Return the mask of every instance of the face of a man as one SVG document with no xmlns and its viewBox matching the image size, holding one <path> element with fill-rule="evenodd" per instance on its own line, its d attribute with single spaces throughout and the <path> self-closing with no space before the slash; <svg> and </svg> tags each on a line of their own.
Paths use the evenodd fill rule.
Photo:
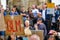
<svg viewBox="0 0 60 40">
<path fill-rule="evenodd" d="M 55 10 L 59 9 L 58 8 L 58 6 L 55 6 Z"/>
<path fill-rule="evenodd" d="M 40 6 L 37 6 L 38 9 L 40 9 Z"/>
<path fill-rule="evenodd" d="M 35 5 L 32 5 L 32 8 L 35 9 Z"/>
<path fill-rule="evenodd" d="M 16 11 L 16 8 L 11 9 L 14 11 Z"/>
<path fill-rule="evenodd" d="M 47 8 L 47 5 L 44 4 L 42 7 L 43 7 L 43 9 Z"/>
</svg>

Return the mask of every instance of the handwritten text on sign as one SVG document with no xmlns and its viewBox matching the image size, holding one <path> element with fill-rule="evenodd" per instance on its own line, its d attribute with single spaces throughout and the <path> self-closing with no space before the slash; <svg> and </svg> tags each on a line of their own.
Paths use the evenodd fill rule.
<svg viewBox="0 0 60 40">
<path fill-rule="evenodd" d="M 11 32 L 11 31 L 16 32 L 17 32 L 19 27 L 21 33 L 21 30 L 22 32 L 21 27 L 20 20 L 15 20 L 15 27 L 12 20 L 8 20 L 7 27 L 8 25 L 7 30 Z"/>
<path fill-rule="evenodd" d="M 5 15 L 5 20 L 7 25 L 6 32 L 8 34 L 10 34 L 10 32 L 16 32 L 17 34 L 25 32 L 24 31 L 24 27 L 22 27 L 23 23 L 22 18 L 20 15 L 16 16 L 14 16 L 13 20 L 10 15 L 6 16 Z"/>
</svg>

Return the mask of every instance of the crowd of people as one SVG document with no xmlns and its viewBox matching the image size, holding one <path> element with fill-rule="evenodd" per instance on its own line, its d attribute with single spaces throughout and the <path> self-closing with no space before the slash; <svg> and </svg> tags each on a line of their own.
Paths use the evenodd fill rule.
<svg viewBox="0 0 60 40">
<path fill-rule="evenodd" d="M 60 24 L 59 26 L 60 22 L 60 14 L 58 8 L 58 6 L 55 6 L 54 9 L 54 13 L 52 14 L 48 14 L 47 11 L 47 4 L 45 2 L 42 6 L 42 8 L 39 7 L 41 6 L 34 5 L 33 4 L 31 8 L 30 6 L 27 10 L 27 12 L 24 7 L 23 5 L 19 10 L 15 4 L 11 10 L 7 5 L 6 9 L 5 11 L 1 5 L 0 6 L 0 13 L 3 12 L 3 14 L 4 16 L 9 15 L 13 16 L 11 15 L 15 16 L 13 15 L 22 15 L 23 19 L 22 17 L 24 25 L 24 30 L 27 35 L 32 33 L 29 31 L 32 30 L 43 30 L 44 32 L 43 36 L 44 34 L 44 40 L 51 40 L 55 40 L 52 38 L 50 39 L 51 35 L 53 36 L 53 34 L 56 40 L 60 40 L 58 36 L 60 35 L 59 33 L 60 31 Z M 20 39 L 22 40 L 21 37 Z M 9 38 L 8 40 L 10 40 Z M 2 8 L 2 11 L 1 10 Z M 28 29 L 29 29 L 29 30 L 28 31 Z M 0 31 L 0 33 L 1 33 L 1 32 Z M 27 34 L 27 32 L 28 32 L 28 33 Z"/>
</svg>

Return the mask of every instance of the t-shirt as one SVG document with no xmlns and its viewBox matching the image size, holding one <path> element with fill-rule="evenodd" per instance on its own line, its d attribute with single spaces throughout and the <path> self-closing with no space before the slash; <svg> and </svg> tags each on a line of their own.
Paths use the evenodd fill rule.
<svg viewBox="0 0 60 40">
<path fill-rule="evenodd" d="M 42 17 L 45 21 L 45 10 L 43 10 L 42 13 Z"/>
<path fill-rule="evenodd" d="M 11 12 L 10 11 L 10 15 L 19 15 L 18 12 L 13 12 L 15 13 Z"/>
<path fill-rule="evenodd" d="M 20 14 L 26 14 L 26 11 L 22 12 L 24 11 L 20 11 Z M 25 17 L 27 16 L 22 16 Z"/>
<path fill-rule="evenodd" d="M 47 30 L 45 24 L 41 23 L 42 24 L 38 24 L 38 28 L 39 30 L 43 30 L 44 32 L 44 36 L 46 36 L 47 32 Z"/>
<path fill-rule="evenodd" d="M 37 9 L 32 9 L 32 14 L 33 12 L 34 17 L 37 17 L 37 15 L 39 12 L 39 10 Z"/>
</svg>

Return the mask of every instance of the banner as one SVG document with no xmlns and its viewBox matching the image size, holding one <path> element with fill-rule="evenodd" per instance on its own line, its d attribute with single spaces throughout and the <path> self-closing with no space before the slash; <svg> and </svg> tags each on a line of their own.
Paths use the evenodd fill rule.
<svg viewBox="0 0 60 40">
<path fill-rule="evenodd" d="M 5 17 L 5 22 L 7 26 L 6 29 L 6 35 L 11 35 L 12 33 L 16 33 L 16 35 L 24 35 L 24 27 L 22 17 L 21 15 L 13 16 L 8 15 L 6 16 Z"/>
<path fill-rule="evenodd" d="M 17 36 L 18 39 L 18 36 L 23 36 L 24 39 L 26 39 L 26 40 L 33 40 L 33 39 L 42 40 L 44 39 L 43 30 L 31 30 L 31 33 L 32 33 L 31 35 L 25 35 L 25 33 L 24 33 L 24 25 L 23 24 L 22 16 L 21 15 L 17 15 L 17 16 L 10 16 L 10 15 L 5 16 L 5 23 L 6 23 L 7 27 L 6 27 L 6 36 L 8 38 L 9 35 L 11 35 L 11 34 L 15 36 Z M 14 34 L 14 33 L 16 33 Z M 27 31 L 28 32 L 28 31 Z M 16 35 L 15 35 L 16 34 Z M 25 37 L 26 36 L 26 37 Z"/>
<path fill-rule="evenodd" d="M 31 36 L 32 38 L 30 39 L 34 39 L 34 37 L 38 39 L 36 40 L 44 40 L 44 37 L 43 32 L 45 31 L 41 30 L 31 30 L 32 34 Z"/>
<path fill-rule="evenodd" d="M 55 4 L 53 3 L 47 3 L 47 14 L 53 14 L 54 16 L 54 8 Z"/>
</svg>

